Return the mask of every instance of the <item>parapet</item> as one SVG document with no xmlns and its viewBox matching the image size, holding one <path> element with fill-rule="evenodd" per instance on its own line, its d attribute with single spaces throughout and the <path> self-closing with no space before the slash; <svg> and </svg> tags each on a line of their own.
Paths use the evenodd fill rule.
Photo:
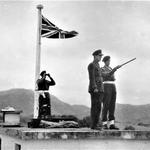
<svg viewBox="0 0 150 150">
<path fill-rule="evenodd" d="M 125 140 L 123 139 L 130 140 L 150 140 L 150 131 L 146 131 L 126 130 L 117 130 L 119 131 L 111 130 L 100 131 L 96 130 L 92 130 L 88 128 L 60 128 L 44 129 L 40 129 L 38 128 L 34 129 L 23 127 L 19 127 L 21 128 L 0 128 L 0 134 L 6 135 L 12 137 L 23 140 L 69 140 L 92 139 L 110 139 Z"/>
</svg>

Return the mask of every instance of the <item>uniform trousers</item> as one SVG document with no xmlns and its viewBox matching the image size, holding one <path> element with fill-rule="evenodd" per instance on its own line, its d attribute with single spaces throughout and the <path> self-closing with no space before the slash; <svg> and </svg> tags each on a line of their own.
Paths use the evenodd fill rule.
<svg viewBox="0 0 150 150">
<path fill-rule="evenodd" d="M 115 116 L 114 115 L 115 111 L 116 97 L 116 88 L 115 84 L 104 84 L 104 96 L 103 100 L 102 104 L 103 102 L 102 116 L 102 120 L 103 122 L 115 120 Z"/>
<path fill-rule="evenodd" d="M 39 114 L 38 118 L 43 119 L 45 119 L 47 117 L 51 117 L 51 103 L 50 94 L 48 92 L 44 92 L 44 96 L 42 95 L 39 96 Z"/>
<path fill-rule="evenodd" d="M 91 97 L 91 128 L 95 128 L 97 125 L 98 124 L 101 110 L 101 105 L 103 97 L 103 92 L 100 92 L 96 93 L 92 92 L 90 93 Z"/>
</svg>

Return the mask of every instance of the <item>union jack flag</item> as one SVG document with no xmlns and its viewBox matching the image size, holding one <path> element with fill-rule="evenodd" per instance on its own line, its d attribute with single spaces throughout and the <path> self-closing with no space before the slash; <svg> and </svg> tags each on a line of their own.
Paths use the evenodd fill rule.
<svg viewBox="0 0 150 150">
<path fill-rule="evenodd" d="M 42 17 L 42 26 L 41 33 L 42 37 L 51 38 L 61 38 L 59 39 L 71 38 L 77 35 L 79 34 L 75 31 L 72 31 L 68 32 L 70 31 L 65 31 L 59 28 L 48 20 L 48 19 L 43 16 Z"/>
</svg>

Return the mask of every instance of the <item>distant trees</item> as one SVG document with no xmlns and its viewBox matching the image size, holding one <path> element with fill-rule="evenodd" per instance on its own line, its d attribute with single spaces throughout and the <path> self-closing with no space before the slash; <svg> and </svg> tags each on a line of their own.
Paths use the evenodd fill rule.
<svg viewBox="0 0 150 150">
<path fill-rule="evenodd" d="M 91 117 L 89 116 L 84 117 L 82 120 L 78 120 L 79 126 L 80 127 L 88 127 L 89 128 L 91 124 Z M 102 123 L 100 119 L 98 126 L 101 127 L 102 125 Z"/>
<path fill-rule="evenodd" d="M 150 123 L 146 123 L 140 122 L 136 125 L 146 127 L 150 127 Z"/>
<path fill-rule="evenodd" d="M 82 120 L 78 120 L 79 126 L 80 127 L 90 127 L 91 121 L 90 116 L 88 116 L 84 117 Z"/>
<path fill-rule="evenodd" d="M 127 126 L 123 129 L 126 130 L 134 130 L 136 129 L 132 126 L 130 125 L 128 126 Z"/>
</svg>

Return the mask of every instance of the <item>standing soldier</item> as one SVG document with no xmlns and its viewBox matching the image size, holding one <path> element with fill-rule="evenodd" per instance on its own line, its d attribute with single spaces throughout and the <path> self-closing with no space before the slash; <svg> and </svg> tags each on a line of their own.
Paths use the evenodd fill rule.
<svg viewBox="0 0 150 150">
<path fill-rule="evenodd" d="M 38 89 L 39 95 L 39 113 L 38 118 L 41 119 L 46 119 L 51 117 L 51 104 L 50 95 L 48 89 L 49 91 L 49 86 L 52 86 L 56 84 L 52 77 L 51 78 L 50 74 L 47 74 L 46 71 L 42 71 L 40 75 L 41 75 L 41 78 L 37 80 Z M 50 80 L 48 80 L 47 81 L 46 76 L 49 77 Z"/>
<path fill-rule="evenodd" d="M 118 66 L 112 69 L 110 66 L 110 56 L 105 56 L 103 59 L 104 65 L 105 63 L 104 67 L 101 68 L 103 78 L 104 90 L 103 106 L 102 115 L 103 129 L 108 129 L 107 122 L 108 120 L 109 122 L 109 129 L 113 129 L 117 130 L 120 129 L 115 126 L 115 118 L 114 114 L 115 110 L 116 96 L 116 92 L 115 79 L 114 74 L 117 69 L 121 67 L 122 66 Z"/>
<path fill-rule="evenodd" d="M 98 125 L 101 109 L 101 104 L 103 97 L 104 90 L 101 71 L 99 64 L 100 59 L 101 61 L 102 55 L 103 55 L 101 50 L 97 50 L 92 54 L 94 58 L 93 62 L 88 65 L 89 79 L 89 92 L 91 96 L 91 129 L 98 129 L 97 125 Z"/>
</svg>

